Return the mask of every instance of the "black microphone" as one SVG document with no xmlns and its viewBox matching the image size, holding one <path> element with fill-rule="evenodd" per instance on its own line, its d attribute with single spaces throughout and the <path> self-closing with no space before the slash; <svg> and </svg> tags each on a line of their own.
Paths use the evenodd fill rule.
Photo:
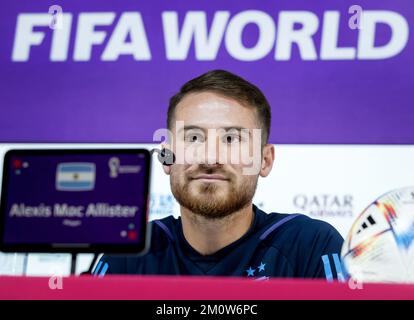
<svg viewBox="0 0 414 320">
<path fill-rule="evenodd" d="M 151 150 L 151 154 L 155 152 L 159 153 L 158 154 L 158 159 L 162 165 L 170 166 L 174 164 L 175 162 L 175 155 L 171 150 L 166 148 L 162 148 L 161 150 L 155 148 Z"/>
</svg>

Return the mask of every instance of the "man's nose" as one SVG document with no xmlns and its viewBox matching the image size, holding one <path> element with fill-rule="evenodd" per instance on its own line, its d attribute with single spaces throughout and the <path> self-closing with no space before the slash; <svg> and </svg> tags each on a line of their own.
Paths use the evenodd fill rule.
<svg viewBox="0 0 414 320">
<path fill-rule="evenodd" d="M 206 146 L 206 162 L 204 162 L 208 165 L 215 165 L 220 163 L 219 158 L 220 160 L 220 137 L 216 136 L 213 136 L 209 137 L 208 142 Z"/>
</svg>

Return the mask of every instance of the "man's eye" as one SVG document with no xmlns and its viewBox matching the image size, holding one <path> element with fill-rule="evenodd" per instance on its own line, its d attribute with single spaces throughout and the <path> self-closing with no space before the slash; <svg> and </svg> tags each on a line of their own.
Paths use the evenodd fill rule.
<svg viewBox="0 0 414 320">
<path fill-rule="evenodd" d="M 224 142 L 227 143 L 232 144 L 230 143 L 240 142 L 240 136 L 238 135 L 227 135 L 225 136 L 224 137 Z"/>
<path fill-rule="evenodd" d="M 204 137 L 200 134 L 189 134 L 190 135 L 187 135 L 185 140 L 187 141 L 185 142 L 202 142 L 204 141 Z"/>
</svg>

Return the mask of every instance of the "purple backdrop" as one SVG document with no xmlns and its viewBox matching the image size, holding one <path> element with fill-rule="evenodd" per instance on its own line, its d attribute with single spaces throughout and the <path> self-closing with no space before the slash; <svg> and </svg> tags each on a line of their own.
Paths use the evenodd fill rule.
<svg viewBox="0 0 414 320">
<path fill-rule="evenodd" d="M 38 1 L 1 1 L 0 6 L 0 142 L 152 142 L 153 131 L 164 126 L 168 99 L 186 81 L 212 68 L 224 68 L 239 74 L 261 87 L 270 101 L 273 113 L 271 143 L 337 143 L 414 144 L 414 44 L 410 33 L 404 47 L 398 54 L 386 59 L 324 60 L 319 56 L 324 14 L 329 10 L 339 11 L 341 16 L 337 45 L 357 47 L 359 30 L 349 28 L 348 21 L 351 15 L 347 9 L 357 1 L 304 0 L 274 1 L 211 1 L 147 1 L 125 0 L 107 1 L 93 0 Z M 162 19 L 162 11 L 174 11 L 178 13 L 181 28 L 185 14 L 194 10 L 206 11 L 209 27 L 216 11 L 223 10 L 230 11 L 230 20 L 237 14 L 247 10 L 260 10 L 272 17 L 277 31 L 279 12 L 288 10 L 313 12 L 319 18 L 319 26 L 313 38 L 317 54 L 317 60 L 304 60 L 294 43 L 290 59 L 286 61 L 275 60 L 274 55 L 278 48 L 274 45 L 267 55 L 254 61 L 242 61 L 233 57 L 225 47 L 224 35 L 216 57 L 209 61 L 197 61 L 193 41 L 186 59 L 179 61 L 167 59 Z M 28 61 L 13 61 L 12 54 L 16 39 L 18 13 L 48 13 L 49 5 L 59 4 L 65 13 L 72 13 L 72 21 L 67 61 L 49 61 L 53 30 L 47 27 L 35 27 L 34 31 L 44 32 L 45 37 L 41 44 L 31 46 Z M 152 59 L 138 62 L 130 55 L 122 55 L 115 61 L 102 61 L 101 56 L 122 13 L 135 10 L 141 14 Z M 107 31 L 104 43 L 94 46 L 89 61 L 75 61 L 73 56 L 76 39 L 80 36 L 76 31 L 80 12 L 110 12 L 116 12 L 116 18 L 110 26 L 99 26 L 94 29 Z M 407 22 L 411 32 L 414 19 L 414 8 L 411 0 L 395 0 L 361 1 L 357 3 L 365 10 L 382 10 L 398 12 Z M 376 27 L 375 46 L 386 45 L 392 36 L 391 28 L 384 23 Z M 246 47 L 254 47 L 259 34 L 257 26 L 250 24 L 243 31 L 243 42 Z"/>
</svg>

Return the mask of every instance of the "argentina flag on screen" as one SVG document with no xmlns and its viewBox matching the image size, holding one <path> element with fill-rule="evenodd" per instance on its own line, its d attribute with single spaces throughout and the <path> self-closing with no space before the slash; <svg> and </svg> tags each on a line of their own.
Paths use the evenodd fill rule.
<svg viewBox="0 0 414 320">
<path fill-rule="evenodd" d="M 56 189 L 59 191 L 89 191 L 94 189 L 95 183 L 95 163 L 61 163 L 57 165 L 56 180 Z"/>
</svg>

